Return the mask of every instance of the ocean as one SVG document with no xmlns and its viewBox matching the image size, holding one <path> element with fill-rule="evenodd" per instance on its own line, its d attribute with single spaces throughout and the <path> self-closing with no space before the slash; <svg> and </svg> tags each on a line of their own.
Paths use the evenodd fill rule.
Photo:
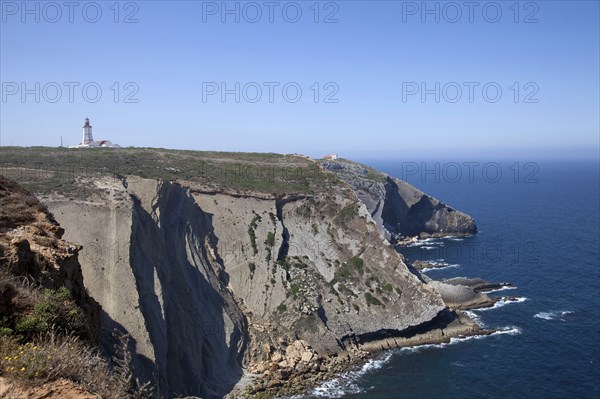
<svg viewBox="0 0 600 399">
<path fill-rule="evenodd" d="M 480 232 L 472 237 L 428 240 L 401 250 L 410 260 L 421 259 L 434 261 L 447 267 L 426 272 L 431 278 L 480 277 L 491 282 L 511 282 L 516 288 L 490 294 L 519 297 L 518 301 L 498 304 L 493 308 L 471 312 L 485 327 L 502 329 L 502 333 L 491 336 L 454 340 L 449 344 L 395 350 L 382 353 L 368 363 L 314 389 L 306 398 L 400 399 L 461 398 L 599 398 L 600 393 L 600 181 L 598 161 L 480 162 L 471 164 L 438 161 L 424 162 L 362 161 L 368 165 L 407 181 L 445 203 L 474 217 Z"/>
</svg>

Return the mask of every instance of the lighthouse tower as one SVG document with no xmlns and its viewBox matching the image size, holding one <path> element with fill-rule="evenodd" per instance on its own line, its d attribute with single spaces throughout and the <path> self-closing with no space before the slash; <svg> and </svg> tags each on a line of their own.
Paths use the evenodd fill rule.
<svg viewBox="0 0 600 399">
<path fill-rule="evenodd" d="M 90 125 L 89 118 L 85 118 L 85 123 L 83 127 L 83 140 L 81 144 L 86 146 L 92 144 L 93 142 L 92 130 L 92 126 Z"/>
</svg>

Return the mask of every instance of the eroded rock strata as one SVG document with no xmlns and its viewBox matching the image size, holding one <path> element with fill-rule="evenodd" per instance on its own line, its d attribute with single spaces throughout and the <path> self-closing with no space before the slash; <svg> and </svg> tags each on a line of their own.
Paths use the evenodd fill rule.
<svg viewBox="0 0 600 399">
<path fill-rule="evenodd" d="M 101 304 L 106 316 L 102 321 L 105 332 L 117 328 L 131 335 L 135 354 L 132 365 L 140 381 L 154 381 L 157 393 L 167 397 L 193 395 L 209 398 L 238 395 L 241 390 L 269 395 L 298 392 L 341 371 L 372 352 L 386 348 L 447 341 L 450 337 L 487 333 L 464 315 L 445 291 L 446 283 L 428 282 L 411 270 L 390 242 L 397 236 L 475 233 L 474 220 L 407 185 L 386 175 L 381 182 L 369 183 L 359 175 L 355 180 L 344 178 L 324 190 L 299 194 L 267 194 L 263 192 L 219 190 L 196 181 L 148 179 L 132 175 L 78 180 L 78 184 L 93 186 L 104 193 L 78 199 L 63 197 L 57 192 L 44 197 L 51 211 L 65 230 L 65 239 L 83 245 L 79 258 L 89 294 Z"/>
<path fill-rule="evenodd" d="M 408 183 L 364 165 L 348 161 L 327 161 L 322 163 L 323 168 L 332 172 L 351 186 L 356 192 L 359 199 L 364 203 L 380 231 L 385 237 L 393 242 L 402 241 L 408 238 L 417 236 L 421 238 L 447 236 L 451 235 L 456 236 L 472 235 L 477 232 L 476 224 L 470 216 L 455 209 L 424 193 Z"/>
</svg>

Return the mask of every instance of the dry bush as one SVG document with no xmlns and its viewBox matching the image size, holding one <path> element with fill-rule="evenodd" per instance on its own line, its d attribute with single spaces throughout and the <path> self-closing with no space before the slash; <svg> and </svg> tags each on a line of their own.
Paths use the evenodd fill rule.
<svg viewBox="0 0 600 399">
<path fill-rule="evenodd" d="M 35 221 L 37 212 L 47 212 L 47 207 L 43 204 L 31 193 L 20 186 L 15 182 L 0 175 L 0 227 L 13 228 Z"/>
<path fill-rule="evenodd" d="M 34 387 L 63 378 L 73 381 L 91 393 L 97 394 L 103 398 L 126 398 L 131 396 L 128 392 L 130 387 L 116 374 L 111 371 L 107 362 L 96 349 L 74 336 L 62 335 L 52 331 L 22 345 L 12 337 L 0 336 L 0 374 L 25 386 Z"/>
</svg>

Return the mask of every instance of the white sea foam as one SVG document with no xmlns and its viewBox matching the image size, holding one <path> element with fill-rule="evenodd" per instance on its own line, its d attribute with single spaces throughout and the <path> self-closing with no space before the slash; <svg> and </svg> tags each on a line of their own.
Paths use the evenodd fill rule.
<svg viewBox="0 0 600 399">
<path fill-rule="evenodd" d="M 490 334 L 486 335 L 478 335 L 462 337 L 452 337 L 448 343 L 430 344 L 421 345 L 417 346 L 409 347 L 399 349 L 400 352 L 408 352 L 415 353 L 427 349 L 435 348 L 439 349 L 444 348 L 448 346 L 471 340 L 477 340 L 484 339 L 491 336 L 507 334 L 508 335 L 519 335 L 522 331 L 519 327 L 513 326 L 507 326 L 499 329 Z"/>
<path fill-rule="evenodd" d="M 551 320 L 555 320 L 566 321 L 565 316 L 575 313 L 572 311 L 551 311 L 547 312 L 539 312 L 532 317 L 550 321 Z"/>
<path fill-rule="evenodd" d="M 440 349 L 466 341 L 484 339 L 491 336 L 507 334 L 508 335 L 516 335 L 520 334 L 522 330 L 518 327 L 514 326 L 510 326 L 501 328 L 490 334 L 451 338 L 449 343 L 427 344 L 410 347 L 400 348 L 393 351 L 385 352 L 382 356 L 377 359 L 371 359 L 359 369 L 342 373 L 337 377 L 331 380 L 325 382 L 314 388 L 309 392 L 308 396 L 314 396 L 326 398 L 338 398 L 363 392 L 366 390 L 358 386 L 357 382 L 359 378 L 370 372 L 381 368 L 389 362 L 394 353 L 417 353 L 424 350 L 431 349 Z M 296 395 L 284 399 L 301 399 L 306 396 Z M 472 317 L 477 318 L 478 316 L 472 314 Z M 456 366 L 464 366 L 457 363 Z"/>
<path fill-rule="evenodd" d="M 429 264 L 436 266 L 449 266 L 450 264 L 442 260 L 434 260 L 432 261 L 428 261 Z"/>
<path fill-rule="evenodd" d="M 421 269 L 421 272 L 427 272 L 433 270 L 442 270 L 450 268 L 456 268 L 460 266 L 459 264 L 453 264 L 437 265 L 431 262 L 429 262 L 433 265 L 437 267 L 425 268 Z"/>
<path fill-rule="evenodd" d="M 500 288 L 487 291 L 484 291 L 486 294 L 503 291 L 509 290 L 513 290 L 519 288 L 515 286 L 504 286 Z"/>
<path fill-rule="evenodd" d="M 477 309 L 477 311 L 485 311 L 499 308 L 512 303 L 521 303 L 526 301 L 530 298 L 523 297 L 509 298 L 505 297 L 501 297 L 492 307 L 484 308 Z"/>
<path fill-rule="evenodd" d="M 444 246 L 444 242 L 440 241 L 436 238 L 428 238 L 420 240 L 407 245 L 407 247 L 422 247 L 427 248 L 433 246 Z"/>
<path fill-rule="evenodd" d="M 481 319 L 480 315 L 479 315 L 474 312 L 470 310 L 465 311 L 465 313 L 479 325 L 484 328 L 485 328 L 485 324 Z"/>
<path fill-rule="evenodd" d="M 425 245 L 427 243 L 432 241 L 434 239 L 427 238 L 429 239 L 426 239 L 418 240 L 412 243 L 407 245 L 407 247 L 417 247 Z"/>
<path fill-rule="evenodd" d="M 512 327 L 506 327 L 501 329 L 497 331 L 490 335 L 500 335 L 504 334 L 513 335 L 517 335 L 521 333 L 522 331 L 519 327 L 515 326 L 510 326 Z"/>
<path fill-rule="evenodd" d="M 364 375 L 374 370 L 379 369 L 389 362 L 393 354 L 392 352 L 387 352 L 379 358 L 370 360 L 359 369 L 346 372 L 341 374 L 336 378 L 325 382 L 313 389 L 310 393 L 310 395 L 321 397 L 334 398 L 340 398 L 346 395 L 355 394 L 359 393 L 363 391 L 356 383 L 357 380 Z"/>
</svg>

